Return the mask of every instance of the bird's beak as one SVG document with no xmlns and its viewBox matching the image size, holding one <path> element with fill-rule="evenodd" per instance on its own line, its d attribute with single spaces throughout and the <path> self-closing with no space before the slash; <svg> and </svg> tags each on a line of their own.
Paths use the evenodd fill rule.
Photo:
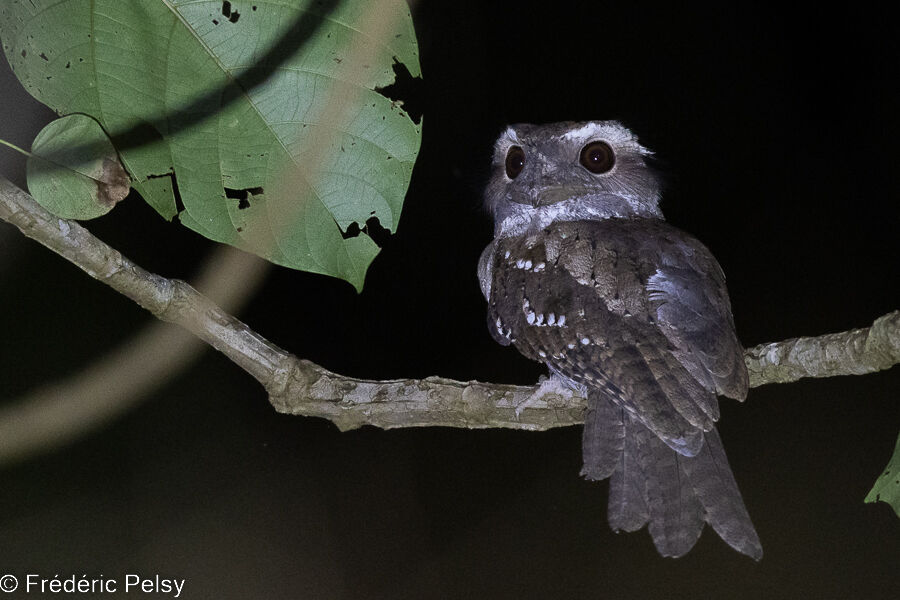
<svg viewBox="0 0 900 600">
<path fill-rule="evenodd" d="M 549 205 L 554 204 L 566 199 L 569 196 L 567 191 L 557 186 L 549 186 L 545 187 L 538 187 L 532 188 L 529 199 L 532 206 L 536 208 Z"/>
</svg>

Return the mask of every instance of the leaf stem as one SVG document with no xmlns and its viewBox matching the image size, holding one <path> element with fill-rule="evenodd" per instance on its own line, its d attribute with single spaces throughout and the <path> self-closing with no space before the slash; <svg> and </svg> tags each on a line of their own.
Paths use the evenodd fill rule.
<svg viewBox="0 0 900 600">
<path fill-rule="evenodd" d="M 29 152 L 5 140 L 0 139 L 0 144 L 4 145 L 26 156 L 30 157 L 34 156 Z"/>
</svg>

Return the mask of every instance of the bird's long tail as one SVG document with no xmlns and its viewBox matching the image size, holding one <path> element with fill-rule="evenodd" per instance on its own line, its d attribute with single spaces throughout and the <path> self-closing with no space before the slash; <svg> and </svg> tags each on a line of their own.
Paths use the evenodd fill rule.
<svg viewBox="0 0 900 600">
<path fill-rule="evenodd" d="M 698 453 L 691 457 L 678 454 L 623 408 L 606 398 L 597 396 L 589 398 L 583 440 L 584 476 L 592 481 L 610 477 L 608 519 L 612 530 L 636 531 L 646 524 L 656 547 L 662 556 L 679 557 L 688 552 L 697 541 L 705 523 L 709 523 L 722 539 L 736 550 L 757 560 L 762 558 L 762 548 L 731 471 L 718 434 L 714 428 L 704 434 L 704 442 Z"/>
</svg>

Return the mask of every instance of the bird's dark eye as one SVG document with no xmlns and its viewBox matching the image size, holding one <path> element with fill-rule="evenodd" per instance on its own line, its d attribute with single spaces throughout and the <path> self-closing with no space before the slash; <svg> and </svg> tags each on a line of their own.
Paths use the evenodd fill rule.
<svg viewBox="0 0 900 600">
<path fill-rule="evenodd" d="M 505 163 L 506 174 L 510 179 L 514 179 L 519 175 L 523 168 L 525 163 L 525 152 L 520 146 L 512 146 L 508 151 Z"/>
<path fill-rule="evenodd" d="M 580 156 L 580 161 L 581 165 L 591 172 L 597 174 L 605 173 L 611 170 L 615 163 L 615 156 L 613 150 L 606 142 L 600 141 L 594 141 L 586 145 L 582 150 Z M 509 159 L 507 159 L 507 171 L 509 168 Z"/>
</svg>

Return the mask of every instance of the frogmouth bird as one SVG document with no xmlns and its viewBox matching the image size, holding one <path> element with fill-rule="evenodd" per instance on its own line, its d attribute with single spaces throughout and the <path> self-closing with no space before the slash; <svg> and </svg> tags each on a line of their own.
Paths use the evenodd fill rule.
<svg viewBox="0 0 900 600">
<path fill-rule="evenodd" d="M 691 550 L 707 522 L 729 546 L 759 561 L 763 551 L 727 461 L 715 424 L 719 417 L 718 394 L 743 401 L 748 391 L 748 375 L 735 329 L 723 271 L 708 249 L 692 236 L 666 223 L 659 208 L 660 181 L 646 159 L 651 155 L 631 131 L 615 120 L 510 126 L 497 140 L 485 201 L 495 221 L 494 239 L 482 254 L 477 271 L 488 306 L 488 328 L 498 343 L 515 346 L 524 356 L 545 364 L 554 378 L 584 393 L 587 400 L 583 438 L 583 475 L 590 480 L 609 479 L 608 521 L 613 530 L 635 531 L 646 525 L 657 549 L 662 556 L 680 557 Z"/>
</svg>

